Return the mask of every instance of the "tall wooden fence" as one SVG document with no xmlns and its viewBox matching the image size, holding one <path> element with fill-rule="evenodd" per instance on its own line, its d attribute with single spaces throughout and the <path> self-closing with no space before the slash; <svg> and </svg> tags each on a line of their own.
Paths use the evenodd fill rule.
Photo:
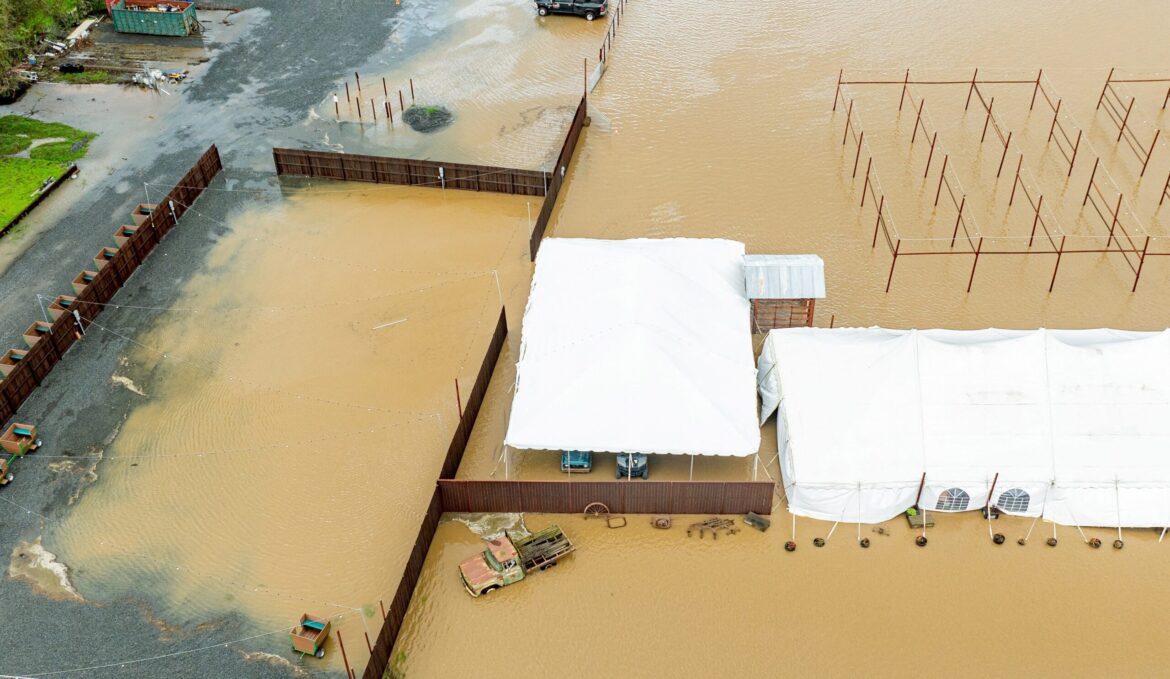
<svg viewBox="0 0 1170 679">
<path fill-rule="evenodd" d="M 587 97 L 583 95 L 577 107 L 552 172 L 414 159 L 277 148 L 273 148 L 274 162 L 278 176 L 298 176 L 351 181 L 485 191 L 520 195 L 545 196 L 530 238 L 530 258 L 535 259 L 584 127 L 587 113 Z"/>
<path fill-rule="evenodd" d="M 364 679 L 382 679 L 390 660 L 393 648 L 406 616 L 413 593 L 422 574 L 424 564 L 444 508 L 439 488 L 436 487 L 424 515 L 413 547 L 393 599 L 385 615 L 384 621 L 363 674 Z M 508 332 L 504 309 L 501 310 L 493 335 L 466 403 L 463 408 L 441 469 L 440 479 L 453 479 L 461 462 Z"/>
<path fill-rule="evenodd" d="M 535 261 L 538 250 L 547 228 L 554 207 L 580 137 L 585 121 L 587 110 L 587 98 L 582 96 L 560 152 L 547 193 L 530 238 L 530 260 Z"/>
<path fill-rule="evenodd" d="M 93 280 L 78 294 L 67 312 L 52 322 L 50 332 L 44 333 L 0 384 L 0 421 L 6 422 L 15 416 L 17 410 L 43 381 L 69 348 L 82 337 L 83 331 L 111 299 L 154 248 L 171 229 L 222 169 L 221 161 L 216 146 L 212 145 L 161 202 L 143 224 L 138 228 L 97 273 Z"/>
<path fill-rule="evenodd" d="M 521 195 L 544 196 L 550 175 L 542 171 L 436 161 L 278 148 L 273 148 L 273 154 L 277 174 L 283 176 L 296 176 L 377 183 L 484 191 Z"/>
<path fill-rule="evenodd" d="M 750 512 L 770 515 L 775 487 L 773 482 L 671 481 L 534 481 L 443 480 L 438 481 L 443 509 L 448 512 L 508 512 L 579 513 L 591 502 L 602 502 L 614 513 L 647 514 L 744 514 Z"/>
</svg>

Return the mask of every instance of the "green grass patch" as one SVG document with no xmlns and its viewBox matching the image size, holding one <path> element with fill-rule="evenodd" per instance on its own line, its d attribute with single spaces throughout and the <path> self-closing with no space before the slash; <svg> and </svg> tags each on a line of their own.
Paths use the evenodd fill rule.
<svg viewBox="0 0 1170 679">
<path fill-rule="evenodd" d="M 23 136 L 32 140 L 46 138 L 61 138 L 73 141 L 83 140 L 88 141 L 96 137 L 94 133 L 83 131 L 61 123 L 46 122 L 23 116 L 10 115 L 0 117 L 0 136 L 6 135 Z"/>
<path fill-rule="evenodd" d="M 87 149 L 87 142 L 83 141 L 73 142 L 65 141 L 45 144 L 33 148 L 30 153 L 30 158 L 39 160 L 52 161 L 65 164 L 74 161 L 86 155 Z"/>
<path fill-rule="evenodd" d="M 0 155 L 11 155 L 22 151 L 30 146 L 32 140 L 30 138 L 17 135 L 5 134 L 0 134 Z"/>
<path fill-rule="evenodd" d="M 36 191 L 48 177 L 58 178 L 68 169 L 57 162 L 19 158 L 0 158 L 0 228 L 6 225 L 29 205 L 36 198 Z"/>
<path fill-rule="evenodd" d="M 55 73 L 50 78 L 55 81 L 76 84 L 111 84 L 123 82 L 127 79 L 124 76 L 107 71 L 97 70 L 89 70 L 79 73 Z"/>
</svg>

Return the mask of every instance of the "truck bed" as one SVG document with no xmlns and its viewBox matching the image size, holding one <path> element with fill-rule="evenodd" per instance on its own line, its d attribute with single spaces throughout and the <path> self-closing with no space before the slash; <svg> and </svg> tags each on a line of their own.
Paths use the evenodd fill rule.
<svg viewBox="0 0 1170 679">
<path fill-rule="evenodd" d="M 516 538 L 512 540 L 520 556 L 522 566 L 525 572 L 544 567 L 557 561 L 572 552 L 575 548 L 569 539 L 558 526 L 553 525 L 523 538 Z"/>
</svg>

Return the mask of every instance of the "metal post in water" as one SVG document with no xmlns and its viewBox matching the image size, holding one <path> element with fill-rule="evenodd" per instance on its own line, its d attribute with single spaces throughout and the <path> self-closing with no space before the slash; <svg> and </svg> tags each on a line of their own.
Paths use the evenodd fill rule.
<svg viewBox="0 0 1170 679">
<path fill-rule="evenodd" d="M 339 629 L 337 635 L 339 645 L 342 655 L 347 674 L 351 672 L 346 653 L 342 637 L 341 631 Z"/>
</svg>

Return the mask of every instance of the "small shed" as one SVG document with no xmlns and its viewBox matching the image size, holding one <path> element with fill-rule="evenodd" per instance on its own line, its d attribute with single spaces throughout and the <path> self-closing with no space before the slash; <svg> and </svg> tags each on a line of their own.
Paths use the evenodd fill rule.
<svg viewBox="0 0 1170 679">
<path fill-rule="evenodd" d="M 816 300 L 825 297 L 824 263 L 820 255 L 744 255 L 744 270 L 747 295 L 751 304 L 753 331 L 763 333 L 773 329 L 812 326 Z"/>
<path fill-rule="evenodd" d="M 109 6 L 114 28 L 117 32 L 169 36 L 186 36 L 200 29 L 194 2 L 187 2 L 179 0 L 118 0 Z"/>
</svg>

